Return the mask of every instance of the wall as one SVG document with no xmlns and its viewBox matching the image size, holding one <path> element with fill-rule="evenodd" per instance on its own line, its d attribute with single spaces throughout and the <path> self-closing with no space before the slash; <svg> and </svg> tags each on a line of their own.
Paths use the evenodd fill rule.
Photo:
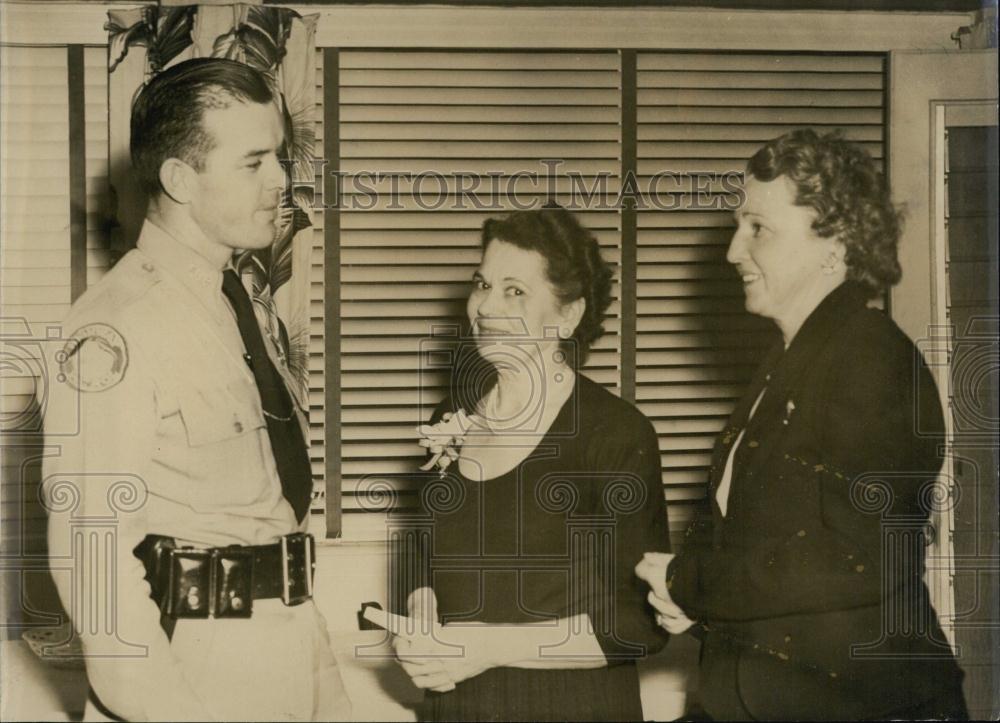
<svg viewBox="0 0 1000 723">
<path fill-rule="evenodd" d="M 318 46 L 353 47 L 523 47 L 720 49 L 741 50 L 825 50 L 833 52 L 884 51 L 896 49 L 947 49 L 957 47 L 950 34 L 971 23 L 970 13 L 794 11 L 783 12 L 636 7 L 580 8 L 520 7 L 516 8 L 407 6 L 386 4 L 308 5 L 287 4 L 304 14 L 320 13 L 316 39 Z M 10 2 L 4 4 L 5 21 L 4 41 L 25 44 L 77 43 L 106 44 L 103 27 L 108 7 L 131 7 L 138 3 Z"/>
</svg>

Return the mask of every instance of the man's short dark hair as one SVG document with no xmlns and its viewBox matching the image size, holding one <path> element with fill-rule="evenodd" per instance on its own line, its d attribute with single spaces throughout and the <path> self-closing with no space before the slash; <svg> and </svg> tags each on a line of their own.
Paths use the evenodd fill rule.
<svg viewBox="0 0 1000 723">
<path fill-rule="evenodd" d="M 226 109 L 236 102 L 271 103 L 274 96 L 265 78 L 260 72 L 245 64 L 221 58 L 199 58 L 185 61 L 164 70 L 143 87 L 133 103 L 131 117 L 130 154 L 139 181 L 147 194 L 156 195 L 162 190 L 159 179 L 160 166 L 169 158 L 179 158 L 197 170 L 203 170 L 206 155 L 214 146 L 217 140 L 203 127 L 204 114 L 207 109 Z"/>
</svg>

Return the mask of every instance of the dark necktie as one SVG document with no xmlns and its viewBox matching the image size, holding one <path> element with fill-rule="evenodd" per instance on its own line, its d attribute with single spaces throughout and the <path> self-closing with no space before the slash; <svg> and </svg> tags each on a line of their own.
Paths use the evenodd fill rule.
<svg viewBox="0 0 1000 723">
<path fill-rule="evenodd" d="M 292 507 L 300 523 L 308 512 L 312 490 L 311 466 L 304 437 L 295 412 L 294 404 L 284 382 L 267 353 L 251 300 L 235 271 L 228 269 L 223 274 L 223 292 L 232 305 L 236 313 L 238 327 L 247 353 L 246 357 L 251 368 L 260 396 L 269 438 L 284 496 Z"/>
</svg>

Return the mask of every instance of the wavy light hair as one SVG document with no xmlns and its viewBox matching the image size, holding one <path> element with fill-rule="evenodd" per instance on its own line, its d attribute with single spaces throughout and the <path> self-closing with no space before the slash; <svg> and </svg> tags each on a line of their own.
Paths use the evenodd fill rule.
<svg viewBox="0 0 1000 723">
<path fill-rule="evenodd" d="M 817 216 L 812 227 L 821 238 L 837 237 L 844 245 L 847 278 L 861 284 L 872 298 L 900 281 L 901 273 L 897 252 L 902 225 L 902 211 L 891 202 L 885 178 L 867 151 L 857 144 L 843 139 L 838 132 L 820 135 L 810 129 L 792 131 L 773 140 L 757 152 L 747 163 L 747 173 L 766 183 L 784 175 L 795 185 L 796 204 L 813 208 Z"/>
</svg>

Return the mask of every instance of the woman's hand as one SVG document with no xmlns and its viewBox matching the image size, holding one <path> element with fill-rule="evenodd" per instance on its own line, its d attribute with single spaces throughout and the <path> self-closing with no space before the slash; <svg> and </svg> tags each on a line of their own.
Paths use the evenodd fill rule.
<svg viewBox="0 0 1000 723">
<path fill-rule="evenodd" d="M 685 615 L 679 606 L 674 603 L 669 598 L 665 599 L 660 597 L 651 591 L 646 599 L 657 611 L 656 619 L 657 624 L 671 634 L 678 635 L 683 633 L 693 626 L 694 622 Z"/>
<path fill-rule="evenodd" d="M 408 602 L 409 617 L 419 622 L 412 634 L 396 636 L 392 642 L 397 658 L 415 686 L 439 692 L 446 692 L 454 689 L 456 683 L 503 664 L 500 658 L 504 649 L 504 628 L 483 624 L 465 624 L 441 626 L 437 621 L 437 609 L 436 596 L 431 588 L 421 588 L 411 593 Z"/>
<path fill-rule="evenodd" d="M 415 686 L 422 689 L 428 689 L 438 692 L 446 692 L 455 689 L 455 681 L 443 663 L 443 656 L 450 653 L 434 641 L 436 630 L 426 635 L 418 634 L 412 638 L 408 637 L 396 636 L 393 641 L 393 647 L 398 661 Z M 438 631 L 441 626 L 435 624 L 434 626 Z"/>
<path fill-rule="evenodd" d="M 635 573 L 638 578 L 646 582 L 657 597 L 669 600 L 670 597 L 666 587 L 666 575 L 669 564 L 676 555 L 669 553 L 647 552 L 635 567 Z"/>
<path fill-rule="evenodd" d="M 409 596 L 407 603 L 409 617 L 414 623 L 414 629 L 394 636 L 392 644 L 398 661 L 417 687 L 443 692 L 454 689 L 454 682 L 445 670 L 441 660 L 440 651 L 435 650 L 436 637 L 441 627 L 437 621 L 437 606 L 436 595 L 431 587 L 423 587 L 413 591 Z"/>
<path fill-rule="evenodd" d="M 651 591 L 646 599 L 657 612 L 656 618 L 657 624 L 671 634 L 682 634 L 695 623 L 687 617 L 678 605 L 673 602 L 666 587 L 666 574 L 670 561 L 674 558 L 673 554 L 647 552 L 636 566 L 635 574 L 650 585 Z"/>
<path fill-rule="evenodd" d="M 397 657 L 417 687 L 443 692 L 452 690 L 458 682 L 474 677 L 490 669 L 503 664 L 497 655 L 503 648 L 504 628 L 475 623 L 442 626 L 436 625 L 429 635 L 422 635 L 408 640 L 398 639 L 395 645 Z"/>
</svg>

